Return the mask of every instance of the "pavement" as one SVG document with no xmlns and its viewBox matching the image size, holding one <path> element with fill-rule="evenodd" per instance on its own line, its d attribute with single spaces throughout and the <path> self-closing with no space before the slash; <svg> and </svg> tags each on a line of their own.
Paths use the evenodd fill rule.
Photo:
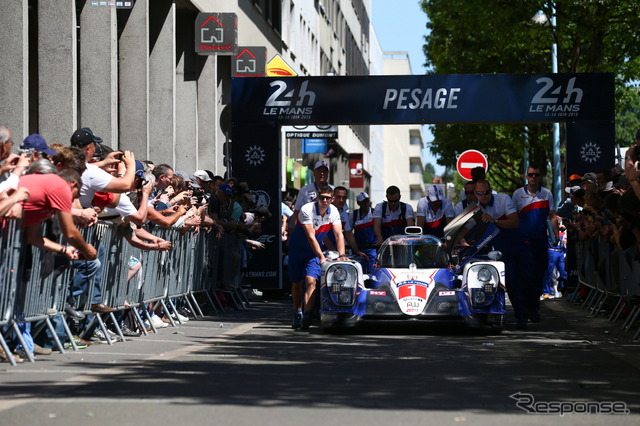
<svg viewBox="0 0 640 426">
<path fill-rule="evenodd" d="M 578 306 L 558 299 L 543 301 L 543 322 L 531 325 L 527 332 L 517 332 L 510 323 L 502 335 L 490 337 L 442 334 L 406 337 L 393 335 L 323 336 L 314 329 L 312 333 L 293 333 L 289 324 L 290 305 L 287 300 L 253 299 L 251 310 L 229 310 L 223 314 L 209 316 L 113 345 L 94 344 L 86 349 L 37 357 L 36 362 L 17 365 L 0 364 L 0 425 L 67 425 L 71 424 L 134 425 L 179 422 L 183 424 L 326 424 L 328 410 L 336 417 L 331 422 L 359 424 L 441 424 L 465 422 L 476 424 L 637 424 L 638 416 L 526 416 L 505 396 L 520 390 L 549 398 L 596 395 L 626 401 L 633 414 L 640 408 L 634 388 L 640 367 L 640 343 L 631 341 L 632 332 L 623 332 L 618 324 L 609 323 L 604 316 L 592 318 Z M 439 384 L 422 395 L 415 392 L 427 384 L 412 380 L 412 372 L 422 371 Z M 496 376 L 481 366 L 494 364 L 499 368 L 511 365 L 512 375 Z M 451 364 L 438 350 L 463 362 L 450 372 Z M 387 396 L 367 400 L 356 397 L 367 393 Z M 326 387 L 342 376 L 343 385 Z M 420 399 L 402 399 L 412 394 Z M 531 380 L 528 388 L 522 380 Z M 571 361 L 582 365 L 567 366 Z"/>
</svg>

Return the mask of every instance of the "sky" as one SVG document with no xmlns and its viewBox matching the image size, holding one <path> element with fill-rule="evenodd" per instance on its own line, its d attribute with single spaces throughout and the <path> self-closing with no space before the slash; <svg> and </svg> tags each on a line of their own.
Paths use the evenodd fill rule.
<svg viewBox="0 0 640 426">
<path fill-rule="evenodd" d="M 426 69 L 423 65 L 425 58 L 422 49 L 426 32 L 427 15 L 420 9 L 420 0 L 372 0 L 372 23 L 383 51 L 404 51 L 408 52 L 413 74 L 424 74 Z M 425 163 L 431 163 L 435 167 L 437 176 L 444 172 L 444 167 L 437 165 L 434 157 L 425 148 L 423 156 Z M 434 138 L 425 126 L 423 127 L 423 135 L 426 143 Z"/>
</svg>

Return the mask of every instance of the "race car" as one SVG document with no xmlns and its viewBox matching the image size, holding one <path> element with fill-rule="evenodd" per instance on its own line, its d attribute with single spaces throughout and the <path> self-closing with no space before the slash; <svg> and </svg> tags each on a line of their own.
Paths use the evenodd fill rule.
<svg viewBox="0 0 640 426">
<path fill-rule="evenodd" d="M 497 332 L 501 332 L 505 310 L 505 269 L 499 252 L 487 250 L 488 245 L 498 232 L 496 225 L 481 223 L 479 208 L 472 206 L 458 216 L 445 229 L 445 237 L 441 239 L 431 235 L 423 235 L 420 227 L 407 227 L 404 234 L 390 237 L 380 246 L 373 272 L 368 276 L 363 274 L 359 263 L 354 260 L 341 261 L 333 260 L 324 263 L 322 268 L 321 287 L 320 327 L 322 331 L 334 331 L 366 323 L 383 322 L 459 322 Z"/>
</svg>

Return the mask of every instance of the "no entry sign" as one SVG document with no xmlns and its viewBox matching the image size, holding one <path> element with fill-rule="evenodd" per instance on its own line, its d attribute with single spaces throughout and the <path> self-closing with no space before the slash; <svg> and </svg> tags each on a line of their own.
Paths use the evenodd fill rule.
<svg viewBox="0 0 640 426">
<path fill-rule="evenodd" d="M 488 169 L 488 163 L 487 159 L 485 155 L 479 151 L 475 150 L 467 150 L 460 155 L 457 160 L 457 171 L 464 179 L 468 180 L 472 180 L 471 173 L 471 169 L 478 167 L 483 167 L 485 171 Z"/>
</svg>

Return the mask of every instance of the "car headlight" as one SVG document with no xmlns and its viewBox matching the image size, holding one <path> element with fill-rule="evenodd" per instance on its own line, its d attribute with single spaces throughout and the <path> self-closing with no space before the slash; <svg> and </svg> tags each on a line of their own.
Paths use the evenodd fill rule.
<svg viewBox="0 0 640 426">
<path fill-rule="evenodd" d="M 492 278 L 492 274 L 490 270 L 485 267 L 482 267 L 478 272 L 477 276 L 479 281 L 486 282 L 490 282 Z"/>
<path fill-rule="evenodd" d="M 336 305 L 352 305 L 355 301 L 355 297 L 361 272 L 360 265 L 356 263 L 338 263 L 328 267 L 325 274 L 325 284 L 331 298 Z"/>
<path fill-rule="evenodd" d="M 344 281 L 348 278 L 348 274 L 346 270 L 342 267 L 337 265 L 333 271 L 333 278 L 337 281 Z"/>
</svg>

